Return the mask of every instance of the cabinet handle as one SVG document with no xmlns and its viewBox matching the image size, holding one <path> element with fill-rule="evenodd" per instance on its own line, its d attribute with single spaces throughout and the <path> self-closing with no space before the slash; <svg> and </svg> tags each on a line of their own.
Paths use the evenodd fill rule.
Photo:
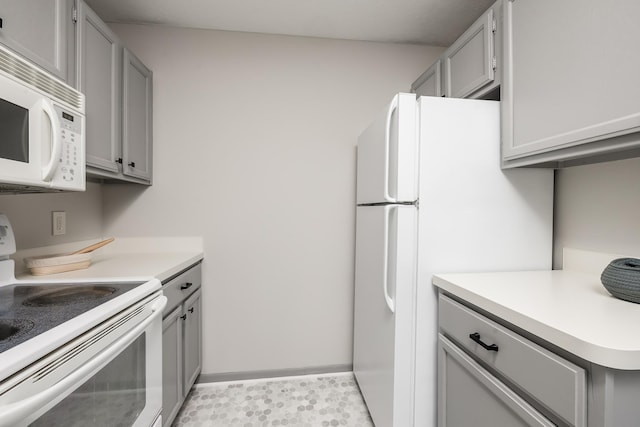
<svg viewBox="0 0 640 427">
<path fill-rule="evenodd" d="M 186 314 L 183 315 L 179 317 L 183 320 L 186 320 L 187 316 Z"/>
<path fill-rule="evenodd" d="M 496 344 L 491 344 L 489 345 L 483 342 L 480 337 L 480 334 L 476 332 L 469 335 L 469 338 L 480 345 L 485 349 L 489 351 L 494 351 L 498 352 L 499 348 Z"/>
<path fill-rule="evenodd" d="M 121 158 L 119 158 L 115 160 L 115 162 L 121 164 L 123 163 L 123 159 Z"/>
<path fill-rule="evenodd" d="M 187 310 L 190 311 L 188 312 L 193 313 L 194 312 L 194 308 L 193 307 Z"/>
<path fill-rule="evenodd" d="M 127 166 L 133 167 L 131 168 L 135 168 L 135 162 L 131 162 L 127 164 L 129 165 Z"/>
<path fill-rule="evenodd" d="M 194 283 L 188 282 L 186 284 L 181 286 L 180 289 L 183 290 L 189 289 L 193 284 Z"/>
<path fill-rule="evenodd" d="M 3 28 L 3 21 L 1 17 L 0 20 L 0 28 Z"/>
</svg>

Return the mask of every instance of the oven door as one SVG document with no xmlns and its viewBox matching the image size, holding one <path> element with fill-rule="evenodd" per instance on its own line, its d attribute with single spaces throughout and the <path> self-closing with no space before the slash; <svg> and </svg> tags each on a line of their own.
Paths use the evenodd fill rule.
<svg viewBox="0 0 640 427">
<path fill-rule="evenodd" d="M 0 426 L 140 426 L 149 427 L 159 420 L 162 402 L 162 345 L 161 341 L 162 329 L 161 316 L 167 298 L 158 293 L 127 309 L 51 354 L 3 383 L 0 388 Z"/>
</svg>

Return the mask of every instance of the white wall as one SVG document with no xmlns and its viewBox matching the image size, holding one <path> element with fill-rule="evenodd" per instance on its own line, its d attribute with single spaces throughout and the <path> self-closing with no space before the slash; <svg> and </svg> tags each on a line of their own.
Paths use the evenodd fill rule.
<svg viewBox="0 0 640 427">
<path fill-rule="evenodd" d="M 80 192 L 4 195 L 0 196 L 0 212 L 6 214 L 14 230 L 17 248 L 24 249 L 98 238 L 102 236 L 102 192 L 101 185 L 94 183 L 87 183 L 87 192 Z M 67 233 L 62 236 L 52 236 L 52 211 L 66 211 Z"/>
<path fill-rule="evenodd" d="M 554 268 L 562 268 L 562 247 L 568 247 L 610 253 L 629 254 L 640 254 L 640 158 L 563 169 L 556 172 L 554 251 Z"/>
<path fill-rule="evenodd" d="M 442 49 L 411 45 L 385 44 L 129 25 L 112 25 L 130 48 L 154 71 L 154 186 L 145 190 L 129 186 L 104 186 L 105 234 L 121 236 L 154 236 L 203 235 L 205 244 L 204 285 L 204 374 L 345 365 L 352 363 L 352 334 L 355 178 L 355 146 L 358 135 L 395 92 L 409 90 L 410 84 L 441 53 Z"/>
</svg>

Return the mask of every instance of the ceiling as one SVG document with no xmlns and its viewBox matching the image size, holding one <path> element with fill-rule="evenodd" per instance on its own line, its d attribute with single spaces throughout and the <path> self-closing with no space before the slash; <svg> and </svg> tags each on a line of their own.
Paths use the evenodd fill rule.
<svg viewBox="0 0 640 427">
<path fill-rule="evenodd" d="M 106 22 L 131 23 L 140 23 L 192 28 L 236 31 L 384 42 L 413 43 L 445 47 L 449 45 L 496 0 L 179 0 L 85 0 Z"/>
</svg>

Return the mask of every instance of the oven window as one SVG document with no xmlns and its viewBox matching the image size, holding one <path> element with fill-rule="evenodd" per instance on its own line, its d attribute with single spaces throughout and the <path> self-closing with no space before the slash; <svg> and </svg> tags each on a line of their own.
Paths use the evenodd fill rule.
<svg viewBox="0 0 640 427">
<path fill-rule="evenodd" d="M 73 426 L 128 427 L 132 426 L 145 407 L 146 399 L 145 335 L 144 333 L 113 360 L 85 383 L 30 425 L 35 426 L 62 426 L 69 427 Z"/>
<path fill-rule="evenodd" d="M 28 140 L 29 142 L 29 112 L 28 110 L 0 98 L 0 158 L 28 163 L 29 159 Z"/>
</svg>

